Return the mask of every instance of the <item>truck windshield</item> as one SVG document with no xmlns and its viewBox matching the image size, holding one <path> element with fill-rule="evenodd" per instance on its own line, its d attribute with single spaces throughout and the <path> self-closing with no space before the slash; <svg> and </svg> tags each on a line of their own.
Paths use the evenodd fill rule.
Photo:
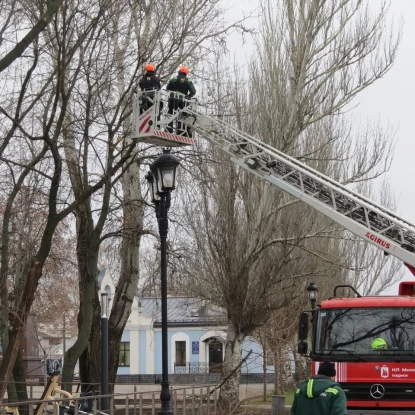
<svg viewBox="0 0 415 415">
<path fill-rule="evenodd" d="M 381 355 L 383 360 L 415 360 L 415 308 L 398 308 L 390 307 L 388 308 L 355 308 L 333 309 L 322 309 L 318 311 L 315 341 L 315 355 L 329 356 L 335 358 L 340 356 L 346 360 L 378 360 Z"/>
</svg>

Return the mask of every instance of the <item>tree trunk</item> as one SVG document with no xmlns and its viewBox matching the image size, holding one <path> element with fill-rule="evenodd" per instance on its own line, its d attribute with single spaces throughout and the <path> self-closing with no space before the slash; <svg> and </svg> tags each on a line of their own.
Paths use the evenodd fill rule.
<svg viewBox="0 0 415 415">
<path fill-rule="evenodd" d="M 74 345 L 65 353 L 65 362 L 62 374 L 62 380 L 65 389 L 69 388 L 73 378 L 76 363 L 80 358 L 80 377 L 82 383 L 99 383 L 100 379 L 99 364 L 99 329 L 100 305 L 97 292 L 98 290 L 97 284 L 98 268 L 97 269 L 99 244 L 95 233 L 93 227 L 92 219 L 89 214 L 89 209 L 83 204 L 78 211 L 79 215 L 77 218 L 77 252 L 79 279 L 80 309 L 78 316 L 78 338 Z M 90 353 L 84 353 L 87 347 L 91 334 L 91 329 L 94 325 L 94 338 L 91 340 L 95 343 L 89 347 Z"/>
<path fill-rule="evenodd" d="M 100 341 L 101 337 L 101 311 L 100 302 L 97 294 L 98 290 L 98 286 L 94 290 L 92 324 L 87 345 L 84 351 L 81 355 L 79 361 L 80 379 L 81 377 L 82 382 L 95 383 L 100 383 L 101 375 L 101 366 L 100 362 L 101 350 L 101 345 Z M 88 386 L 88 384 L 82 385 L 82 390 L 85 390 Z"/>
<path fill-rule="evenodd" d="M 64 360 L 65 362 L 62 372 L 62 377 L 63 389 L 71 392 L 71 386 L 74 374 L 74 370 L 77 362 L 87 346 L 93 321 L 92 300 L 93 296 L 96 295 L 96 286 L 95 281 L 91 281 L 83 285 L 83 292 L 81 295 L 81 301 L 84 307 L 82 315 L 78 315 L 79 329 L 78 339 L 71 348 L 66 351 Z M 82 382 L 90 382 L 88 374 L 87 373 L 88 379 L 84 381 L 81 377 Z M 86 304 L 85 298 L 89 297 L 88 301 L 92 304 Z M 82 364 L 80 362 L 80 369 L 82 368 Z M 87 312 L 86 309 L 90 309 Z"/>
<path fill-rule="evenodd" d="M 44 145 L 42 151 L 35 157 L 27 168 L 22 172 L 15 185 L 10 195 L 8 196 L 3 213 L 3 218 L 1 237 L 1 256 L 0 279 L 0 283 L 2 287 L 7 287 L 7 280 L 9 272 L 9 229 L 11 216 L 13 208 L 13 203 L 24 182 L 32 167 L 36 165 L 39 161 L 46 153 L 48 146 Z M 23 280 L 24 277 L 29 276 L 29 262 L 26 267 L 20 269 L 24 275 L 20 274 L 21 286 L 15 280 L 16 286 L 20 286 L 22 291 L 14 291 L 15 300 L 14 304 L 9 304 L 8 289 L 1 290 L 0 297 L 0 303 L 3 307 L 0 308 L 0 343 L 3 349 L 3 353 L 8 348 L 9 342 L 9 327 L 12 323 L 12 317 L 11 307 L 16 310 L 19 306 L 19 300 L 26 284 L 26 279 Z M 12 399 L 16 394 L 16 389 L 14 385 L 7 386 L 8 394 L 8 399 Z M 30 303 L 29 310 L 31 305 Z"/>
<path fill-rule="evenodd" d="M 285 390 L 284 387 L 284 381 L 285 367 L 283 359 L 283 351 L 279 348 L 278 347 L 279 367 L 279 374 L 280 394 L 283 395 Z"/>
<path fill-rule="evenodd" d="M 99 273 L 98 268 L 98 263 L 99 243 L 96 239 L 96 233 L 91 226 L 90 231 L 86 235 L 78 234 L 78 240 L 81 246 L 77 256 L 78 257 L 80 284 L 80 302 L 79 331 L 83 339 L 88 339 L 82 353 L 79 357 L 80 378 L 82 383 L 100 383 L 101 376 L 100 351 L 100 320 L 101 312 L 100 301 L 98 297 L 98 289 L 97 278 Z M 88 218 L 88 222 L 92 221 L 92 218 Z M 84 293 L 87 287 L 88 294 Z"/>
<path fill-rule="evenodd" d="M 220 390 L 218 405 L 222 413 L 228 414 L 234 411 L 239 403 L 239 390 L 241 371 L 239 366 L 241 361 L 242 350 L 242 346 L 245 336 L 244 334 L 238 332 L 236 325 L 231 321 L 229 321 L 225 349 L 225 356 L 221 376 L 221 383 L 224 382 Z"/>
<path fill-rule="evenodd" d="M 132 163 L 128 168 L 121 180 L 124 195 L 123 216 L 125 230 L 123 236 L 121 252 L 121 269 L 120 278 L 117 285 L 113 301 L 109 323 L 109 383 L 115 383 L 119 360 L 119 354 L 121 337 L 130 314 L 134 297 L 136 295 L 139 278 L 139 250 L 142 233 L 144 210 L 141 202 L 142 198 L 140 183 L 140 167 L 139 163 Z"/>
<path fill-rule="evenodd" d="M 49 208 L 46 225 L 41 238 L 41 242 L 37 253 L 33 258 L 28 269 L 27 278 L 25 282 L 24 288 L 14 314 L 11 317 L 11 325 L 9 335 L 9 343 L 3 355 L 3 359 L 0 366 L 0 399 L 3 398 L 7 387 L 7 383 L 10 378 L 16 360 L 28 314 L 32 306 L 39 281 L 42 275 L 44 263 L 50 252 L 53 236 L 60 219 L 56 213 L 56 206 L 62 167 L 60 156 L 56 146 L 50 142 L 49 146 L 53 155 L 54 163 L 54 171 L 49 190 Z"/>
<path fill-rule="evenodd" d="M 98 287 L 97 283 L 98 271 L 98 258 L 101 234 L 108 212 L 109 197 L 111 188 L 110 179 L 106 179 L 102 204 L 96 226 L 95 227 L 91 206 L 91 198 L 87 199 L 76 208 L 77 230 L 77 252 L 79 284 L 80 307 L 78 317 L 78 338 L 74 345 L 65 353 L 65 362 L 61 379 L 64 383 L 64 388 L 68 390 L 73 379 L 75 366 L 79 358 L 80 379 L 82 383 L 100 383 L 100 303 L 98 297 Z M 79 168 L 81 156 L 76 152 L 75 135 L 69 127 L 64 133 L 65 153 L 70 178 L 76 200 L 80 201 L 84 190 L 87 186 L 88 180 L 88 172 Z M 88 148 L 82 156 L 88 158 Z M 66 123 L 70 124 L 70 117 L 66 118 Z"/>
<path fill-rule="evenodd" d="M 24 328 L 26 323 L 27 316 L 30 310 L 38 284 L 43 269 L 44 261 L 34 259 L 29 270 L 28 277 L 21 299 L 19 308 L 11 317 L 12 326 L 9 333 L 9 343 L 7 348 L 4 353 L 0 368 L 0 379 L 3 379 L 0 383 L 0 400 L 4 395 L 7 387 L 7 383 L 10 378 L 19 350 Z"/>
<path fill-rule="evenodd" d="M 13 376 L 17 398 L 17 402 L 27 402 L 29 399 L 27 391 L 25 368 L 23 362 L 21 350 L 19 350 L 13 371 Z M 19 408 L 19 415 L 28 415 L 28 405 L 20 405 Z M 8 398 L 9 396 L 9 387 L 8 389 Z"/>
<path fill-rule="evenodd" d="M 279 395 L 281 394 L 280 383 L 280 374 L 279 376 L 280 370 L 280 365 L 278 357 L 278 353 L 276 349 L 274 349 L 274 371 L 275 369 L 274 376 L 274 393 L 275 395 Z"/>
<path fill-rule="evenodd" d="M 14 381 L 13 374 L 8 381 L 7 388 L 8 402 L 15 402 L 18 400 L 16 388 Z M 0 343 L 5 350 L 8 347 L 9 339 L 9 330 L 7 325 L 5 325 L 5 327 L 3 331 L 2 342 Z M 7 290 L 2 290 L 3 292 L 7 294 Z M 9 321 L 7 316 L 5 321 Z M 8 308 L 5 310 L 3 311 L 8 311 Z M 6 317 L 8 313 L 6 312 Z"/>
<path fill-rule="evenodd" d="M 266 345 L 266 336 L 264 336 L 263 345 L 263 401 L 266 402 L 267 398 L 267 355 L 268 351 Z"/>
<path fill-rule="evenodd" d="M 293 346 L 294 354 L 295 367 L 294 378 L 295 386 L 296 386 L 302 381 L 308 378 L 308 374 L 307 367 L 302 358 L 297 352 L 296 348 L 297 344 L 296 342 Z M 310 359 L 306 359 L 307 362 Z"/>
</svg>

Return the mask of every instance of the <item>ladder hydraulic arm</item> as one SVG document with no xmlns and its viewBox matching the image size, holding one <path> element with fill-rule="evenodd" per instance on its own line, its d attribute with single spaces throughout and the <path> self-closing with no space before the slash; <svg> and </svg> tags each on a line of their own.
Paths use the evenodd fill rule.
<svg viewBox="0 0 415 415">
<path fill-rule="evenodd" d="M 154 105 L 141 114 L 139 109 L 140 93 L 138 93 L 134 108 L 133 136 L 139 140 L 166 146 L 190 145 L 194 143 L 196 139 L 187 136 L 188 130 L 194 131 L 231 156 L 231 160 L 238 165 L 304 202 L 336 222 L 349 231 L 383 250 L 386 254 L 390 254 L 402 260 L 415 276 L 415 225 L 401 218 L 391 211 L 375 203 L 302 163 L 219 119 L 203 113 L 203 108 L 198 106 L 194 100 L 188 100 L 176 93 L 169 93 L 167 97 L 165 91 L 154 91 Z M 186 127 L 172 133 L 165 132 L 166 126 L 178 123 Z M 181 103 L 168 111 L 166 101 L 173 98 Z"/>
</svg>

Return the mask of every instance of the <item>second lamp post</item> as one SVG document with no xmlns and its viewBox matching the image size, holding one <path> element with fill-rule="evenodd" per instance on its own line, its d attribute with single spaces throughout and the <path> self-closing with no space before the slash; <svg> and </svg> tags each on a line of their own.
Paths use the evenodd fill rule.
<svg viewBox="0 0 415 415">
<path fill-rule="evenodd" d="M 171 195 L 171 191 L 175 189 L 176 174 L 176 170 L 180 163 L 178 159 L 172 154 L 170 149 L 164 149 L 162 154 L 158 157 L 150 167 L 150 171 L 146 176 L 150 189 L 152 201 L 155 206 L 160 238 L 161 264 L 161 297 L 162 351 L 162 369 L 161 392 L 160 396 L 161 404 L 160 415 L 172 415 L 173 411 L 170 403 L 171 399 L 169 387 L 168 372 L 168 340 L 167 317 L 167 245 L 168 223 L 168 211 L 170 207 Z"/>
</svg>

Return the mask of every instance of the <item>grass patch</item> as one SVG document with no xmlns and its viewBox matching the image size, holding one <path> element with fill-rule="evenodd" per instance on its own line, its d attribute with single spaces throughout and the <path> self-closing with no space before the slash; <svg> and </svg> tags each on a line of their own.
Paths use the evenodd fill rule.
<svg viewBox="0 0 415 415">
<path fill-rule="evenodd" d="M 266 401 L 264 401 L 263 396 L 251 398 L 244 401 L 243 404 L 252 405 L 270 405 L 272 400 L 273 392 L 269 392 L 271 393 L 268 393 Z M 286 404 L 287 405 L 292 405 L 294 399 L 294 395 L 295 391 L 288 391 L 284 394 L 286 398 L 285 402 Z"/>
</svg>

